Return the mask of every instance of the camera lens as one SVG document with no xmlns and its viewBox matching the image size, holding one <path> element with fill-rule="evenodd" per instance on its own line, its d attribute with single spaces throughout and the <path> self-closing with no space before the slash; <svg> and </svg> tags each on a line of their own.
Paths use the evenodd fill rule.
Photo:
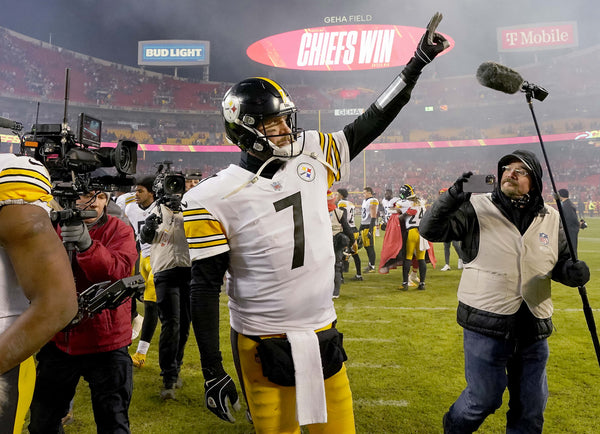
<svg viewBox="0 0 600 434">
<path fill-rule="evenodd" d="M 169 175 L 165 177 L 164 184 L 164 190 L 166 194 L 183 194 L 185 191 L 185 178 L 180 175 Z"/>
</svg>

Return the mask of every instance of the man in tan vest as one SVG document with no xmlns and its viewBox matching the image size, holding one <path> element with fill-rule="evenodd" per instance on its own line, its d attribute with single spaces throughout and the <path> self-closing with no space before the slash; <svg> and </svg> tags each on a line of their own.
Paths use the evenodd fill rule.
<svg viewBox="0 0 600 434">
<path fill-rule="evenodd" d="M 583 285 L 589 280 L 589 269 L 584 262 L 571 259 L 558 212 L 544 203 L 542 195 L 542 168 L 536 156 L 531 152 L 518 150 L 501 158 L 498 163 L 498 184 L 492 193 L 478 194 L 464 193 L 463 186 L 473 174 L 464 173 L 448 191 L 440 196 L 421 221 L 421 234 L 430 241 L 461 241 L 464 269 L 459 283 L 457 321 L 463 328 L 466 388 L 444 416 L 444 433 L 471 433 L 477 430 L 486 417 L 501 406 L 504 390 L 508 387 L 510 398 L 507 416 L 507 433 L 525 432 L 541 434 L 548 395 L 546 368 L 549 353 L 547 339 L 552 331 L 551 279 L 572 287 Z"/>
</svg>

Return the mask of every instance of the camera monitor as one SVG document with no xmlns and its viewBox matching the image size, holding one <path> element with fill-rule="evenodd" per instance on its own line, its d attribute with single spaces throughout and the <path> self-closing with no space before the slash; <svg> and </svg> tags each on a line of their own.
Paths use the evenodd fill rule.
<svg viewBox="0 0 600 434">
<path fill-rule="evenodd" d="M 79 127 L 78 138 L 78 142 L 85 146 L 99 148 L 101 145 L 101 133 L 102 121 L 80 112 L 78 122 Z"/>
</svg>

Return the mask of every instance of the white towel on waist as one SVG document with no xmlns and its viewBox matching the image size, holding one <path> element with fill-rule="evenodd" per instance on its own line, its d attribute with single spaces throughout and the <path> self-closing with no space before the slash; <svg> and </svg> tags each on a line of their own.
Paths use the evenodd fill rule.
<svg viewBox="0 0 600 434">
<path fill-rule="evenodd" d="M 327 411 L 324 382 L 318 338 L 314 331 L 310 330 L 306 331 L 298 331 L 286 332 L 287 337 L 291 345 L 292 354 L 295 370 L 296 392 L 296 407 L 298 422 L 302 425 L 327 422 Z"/>
<path fill-rule="evenodd" d="M 430 246 L 428 240 L 427 240 L 421 236 L 420 235 L 419 246 L 419 250 L 423 251 L 424 250 L 428 250 Z"/>
</svg>

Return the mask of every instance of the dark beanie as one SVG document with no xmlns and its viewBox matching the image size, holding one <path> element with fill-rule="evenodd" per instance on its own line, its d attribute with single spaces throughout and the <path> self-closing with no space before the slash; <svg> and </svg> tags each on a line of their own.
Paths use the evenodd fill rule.
<svg viewBox="0 0 600 434">
<path fill-rule="evenodd" d="M 558 192 L 559 196 L 563 198 L 567 198 L 569 197 L 569 193 L 567 189 L 560 189 Z"/>
</svg>

